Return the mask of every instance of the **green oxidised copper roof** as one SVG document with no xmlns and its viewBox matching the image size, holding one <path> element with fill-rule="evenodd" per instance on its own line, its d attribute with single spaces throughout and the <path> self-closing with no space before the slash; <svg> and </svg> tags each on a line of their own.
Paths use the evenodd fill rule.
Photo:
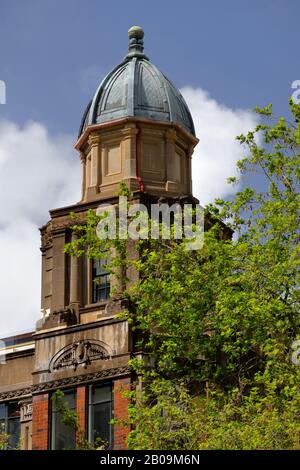
<svg viewBox="0 0 300 470">
<path fill-rule="evenodd" d="M 177 88 L 152 64 L 144 53 L 143 37 L 144 33 L 140 27 L 134 26 L 129 31 L 129 51 L 123 62 L 116 67 L 103 79 L 85 112 L 80 127 L 79 136 L 83 133 L 86 127 L 93 124 L 103 123 L 130 116 L 142 117 L 147 119 L 174 122 L 178 123 L 188 130 L 191 134 L 195 135 L 194 124 L 187 104 Z"/>
</svg>

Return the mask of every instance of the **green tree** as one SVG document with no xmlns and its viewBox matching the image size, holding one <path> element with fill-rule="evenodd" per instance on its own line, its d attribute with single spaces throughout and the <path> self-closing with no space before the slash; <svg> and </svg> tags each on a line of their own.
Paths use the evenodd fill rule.
<svg viewBox="0 0 300 470">
<path fill-rule="evenodd" d="M 8 448 L 9 444 L 9 435 L 7 433 L 1 432 L 0 433 L 0 450 L 4 450 Z"/>
<path fill-rule="evenodd" d="M 247 153 L 237 164 L 241 178 L 250 175 L 263 177 L 265 183 L 262 190 L 253 185 L 238 192 L 231 202 L 219 200 L 205 210 L 210 223 L 205 235 L 205 242 L 202 250 L 192 251 L 186 250 L 186 243 L 172 240 L 166 243 L 155 240 L 142 240 L 136 244 L 141 254 L 138 260 L 130 261 L 140 274 L 136 284 L 124 293 L 130 298 L 131 308 L 126 315 L 138 339 L 137 347 L 144 351 L 147 358 L 143 361 L 132 358 L 131 364 L 143 385 L 142 390 L 130 392 L 129 419 L 133 429 L 128 438 L 129 448 L 166 449 L 300 449 L 300 368 L 291 361 L 291 347 L 294 340 L 299 339 L 299 247 L 300 225 L 299 203 L 300 163 L 300 107 L 290 102 L 291 122 L 283 118 L 276 119 L 270 106 L 257 110 L 263 121 L 252 131 L 237 138 Z M 73 253 L 88 252 L 92 256 L 100 256 L 101 246 L 93 238 L 97 216 L 89 216 L 88 223 L 81 229 L 81 236 L 76 247 L 68 247 Z M 115 265 L 126 260 L 126 248 L 124 242 L 116 241 L 117 253 Z M 235 234 L 233 239 L 223 236 L 229 226 Z M 229 178 L 229 183 L 236 184 L 236 178 Z"/>
</svg>

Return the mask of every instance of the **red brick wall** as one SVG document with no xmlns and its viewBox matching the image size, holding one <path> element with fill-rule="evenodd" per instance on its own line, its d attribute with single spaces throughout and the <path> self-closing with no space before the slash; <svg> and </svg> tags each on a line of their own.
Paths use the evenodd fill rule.
<svg viewBox="0 0 300 470">
<path fill-rule="evenodd" d="M 85 430 L 86 426 L 86 388 L 87 387 L 83 386 L 77 388 L 77 389 L 76 411 L 79 418 L 79 422 L 81 430 Z"/>
<path fill-rule="evenodd" d="M 48 446 L 49 434 L 49 395 L 46 393 L 39 395 L 33 396 L 32 426 L 32 450 L 47 450 Z"/>
<path fill-rule="evenodd" d="M 32 432 L 32 446 L 33 450 L 47 450 L 48 448 L 50 427 L 49 416 L 49 394 L 45 393 L 40 395 L 33 396 Z M 128 400 L 122 392 L 130 390 L 131 378 L 123 378 L 114 381 L 114 415 L 115 419 L 120 420 L 127 419 L 127 414 Z M 85 429 L 86 425 L 86 387 L 77 387 L 77 393 L 76 410 L 79 417 L 79 422 L 82 429 Z M 118 424 L 114 426 L 114 449 L 119 450 L 126 448 L 125 441 L 127 435 L 129 431 L 129 427 Z"/>
<path fill-rule="evenodd" d="M 124 397 L 123 392 L 130 390 L 130 378 L 122 378 L 114 381 L 114 418 L 122 420 L 127 418 L 128 399 Z M 120 425 L 114 425 L 114 449 L 117 450 L 126 449 L 125 440 L 130 428 Z"/>
</svg>

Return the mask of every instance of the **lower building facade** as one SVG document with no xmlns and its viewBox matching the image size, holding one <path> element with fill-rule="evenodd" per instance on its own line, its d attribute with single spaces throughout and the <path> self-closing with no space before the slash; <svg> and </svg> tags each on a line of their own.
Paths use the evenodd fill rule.
<svg viewBox="0 0 300 470">
<path fill-rule="evenodd" d="M 100 448 L 120 450 L 126 448 L 126 437 L 130 428 L 126 425 L 128 401 L 125 393 L 131 390 L 133 378 L 128 363 L 129 358 L 127 336 L 128 323 L 110 318 L 104 318 L 100 328 L 98 322 L 68 327 L 67 331 L 54 328 L 45 332 L 29 333 L 1 340 L 0 359 L 0 446 L 5 449 L 40 450 L 69 450 L 88 445 Z M 68 409 L 75 412 L 78 419 L 78 427 L 64 424 L 62 412 L 57 409 L 57 391 L 63 392 L 60 396 L 60 400 L 67 405 Z M 112 424 L 113 419 L 117 424 Z"/>
</svg>

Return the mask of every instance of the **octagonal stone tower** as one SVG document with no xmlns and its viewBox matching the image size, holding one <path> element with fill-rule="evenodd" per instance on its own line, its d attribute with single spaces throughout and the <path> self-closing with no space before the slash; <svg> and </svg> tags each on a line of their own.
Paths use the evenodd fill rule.
<svg viewBox="0 0 300 470">
<path fill-rule="evenodd" d="M 129 30 L 129 51 L 122 63 L 116 67 L 104 78 L 86 109 L 81 124 L 76 148 L 80 151 L 83 165 L 83 178 L 82 201 L 107 198 L 117 193 L 121 180 L 133 191 L 138 190 L 149 193 L 170 195 L 175 194 L 191 195 L 191 156 L 197 141 L 192 118 L 185 100 L 169 79 L 152 64 L 144 53 L 144 31 L 136 25 Z"/>
</svg>

